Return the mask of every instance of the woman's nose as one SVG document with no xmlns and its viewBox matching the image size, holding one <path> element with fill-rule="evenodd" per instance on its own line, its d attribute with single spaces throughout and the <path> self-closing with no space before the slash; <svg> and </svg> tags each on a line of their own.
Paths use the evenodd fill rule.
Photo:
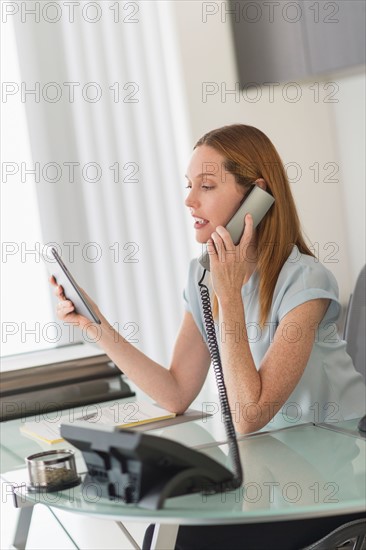
<svg viewBox="0 0 366 550">
<path fill-rule="evenodd" d="M 189 193 L 185 200 L 185 205 L 190 208 L 194 208 L 197 207 L 198 202 L 196 192 L 191 188 Z"/>
</svg>

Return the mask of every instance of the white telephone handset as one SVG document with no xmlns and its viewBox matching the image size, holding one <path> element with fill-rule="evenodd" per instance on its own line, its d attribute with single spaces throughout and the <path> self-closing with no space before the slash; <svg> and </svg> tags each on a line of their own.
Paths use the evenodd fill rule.
<svg viewBox="0 0 366 550">
<path fill-rule="evenodd" d="M 246 196 L 236 212 L 227 224 L 226 228 L 230 234 L 234 244 L 236 245 L 239 243 L 245 227 L 244 219 L 246 214 L 250 213 L 253 218 L 253 226 L 254 228 L 259 224 L 274 202 L 274 197 L 257 185 L 253 185 L 253 187 Z M 207 250 L 199 257 L 199 261 L 204 268 L 208 271 L 210 271 L 210 267 L 209 254 Z"/>
</svg>

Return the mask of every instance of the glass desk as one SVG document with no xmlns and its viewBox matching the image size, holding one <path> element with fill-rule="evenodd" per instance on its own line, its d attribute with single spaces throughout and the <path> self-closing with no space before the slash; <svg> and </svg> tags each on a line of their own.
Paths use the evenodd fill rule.
<svg viewBox="0 0 366 550">
<path fill-rule="evenodd" d="M 319 426 L 342 433 L 354 436 L 355 437 L 362 437 L 366 440 L 366 432 L 363 432 L 358 429 L 358 425 L 359 419 L 352 419 L 346 421 L 331 423 L 326 423 L 318 424 Z"/>
<path fill-rule="evenodd" d="M 26 438 L 19 431 L 20 421 L 10 421 L 1 424 L 2 442 L 2 478 L 13 487 L 16 505 L 22 510 L 14 543 L 14 548 L 24 548 L 33 508 L 38 503 L 51 507 L 116 521 L 132 521 L 158 524 L 153 541 L 153 548 L 173 548 L 179 525 L 205 525 L 253 523 L 361 513 L 365 510 L 366 494 L 366 440 L 355 432 L 356 421 L 349 421 L 348 432 L 324 425 L 303 424 L 269 432 L 259 432 L 238 438 L 244 473 L 244 481 L 241 487 L 234 491 L 212 495 L 195 494 L 167 499 L 163 510 L 149 510 L 115 501 L 111 501 L 89 493 L 83 485 L 55 493 L 33 494 L 26 491 L 28 476 L 24 462 L 24 457 L 41 450 L 71 447 L 64 442 L 54 445 L 43 444 L 41 449 L 38 441 Z M 163 437 L 174 439 L 196 448 L 228 466 L 228 446 L 225 442 L 220 417 L 208 418 L 148 431 Z M 77 451 L 77 464 L 79 475 L 86 471 L 84 460 Z"/>
</svg>

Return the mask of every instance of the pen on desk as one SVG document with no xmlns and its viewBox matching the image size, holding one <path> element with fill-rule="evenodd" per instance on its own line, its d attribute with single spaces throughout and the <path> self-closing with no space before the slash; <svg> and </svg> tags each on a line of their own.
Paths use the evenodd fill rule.
<svg viewBox="0 0 366 550">
<path fill-rule="evenodd" d="M 79 416 L 79 418 L 75 418 L 75 420 L 89 420 L 94 417 L 97 416 L 97 413 L 90 413 L 92 414 L 87 414 L 84 416 Z M 58 427 L 61 428 L 61 424 L 59 424 Z"/>
<path fill-rule="evenodd" d="M 81 416 L 83 417 L 76 418 L 76 420 L 85 420 L 85 421 L 93 418 L 97 416 L 97 414 L 95 413 L 90 413 L 92 414 Z"/>
<path fill-rule="evenodd" d="M 75 419 L 77 421 L 82 420 L 86 421 L 91 419 L 97 416 L 97 413 L 91 413 L 91 414 L 83 416 L 80 417 Z M 60 425 L 59 423 L 58 428 L 61 428 L 61 424 Z"/>
</svg>

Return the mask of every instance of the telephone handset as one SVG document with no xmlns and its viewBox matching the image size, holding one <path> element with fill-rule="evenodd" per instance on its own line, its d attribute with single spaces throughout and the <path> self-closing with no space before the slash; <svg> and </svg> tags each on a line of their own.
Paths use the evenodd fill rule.
<svg viewBox="0 0 366 550">
<path fill-rule="evenodd" d="M 273 196 L 259 187 L 260 186 L 254 184 L 252 188 L 242 201 L 237 211 L 227 224 L 226 228 L 230 234 L 235 246 L 239 243 L 244 230 L 244 219 L 246 214 L 250 213 L 253 218 L 253 223 L 254 229 L 259 224 L 274 202 Z M 208 272 L 210 269 L 209 253 L 206 250 L 199 258 L 200 263 Z"/>
</svg>

